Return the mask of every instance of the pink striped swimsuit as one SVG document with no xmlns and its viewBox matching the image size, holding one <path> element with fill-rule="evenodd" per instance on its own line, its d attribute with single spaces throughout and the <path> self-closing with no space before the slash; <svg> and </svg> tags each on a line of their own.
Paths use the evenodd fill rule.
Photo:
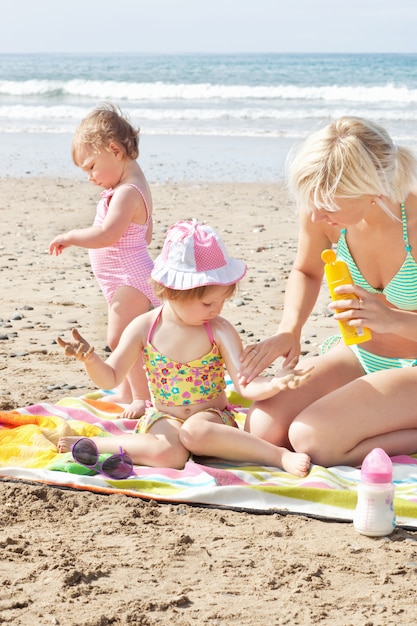
<svg viewBox="0 0 417 626">
<path fill-rule="evenodd" d="M 146 236 L 150 220 L 149 210 L 143 193 L 135 184 L 127 184 L 136 189 L 143 199 L 147 214 L 146 223 L 142 225 L 132 222 L 122 236 L 119 241 L 110 246 L 96 249 L 89 249 L 89 253 L 92 270 L 108 303 L 110 303 L 117 288 L 123 286 L 132 286 L 147 296 L 153 306 L 159 306 L 160 302 L 156 297 L 149 281 L 151 272 L 153 268 L 153 261 L 150 256 L 147 247 Z M 114 190 L 109 188 L 101 193 L 101 199 L 98 205 L 94 225 L 101 225 L 105 219 Z"/>
</svg>

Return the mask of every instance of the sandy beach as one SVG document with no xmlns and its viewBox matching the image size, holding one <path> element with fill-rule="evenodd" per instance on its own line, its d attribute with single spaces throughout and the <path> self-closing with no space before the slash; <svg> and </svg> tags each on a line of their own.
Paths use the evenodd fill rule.
<svg viewBox="0 0 417 626">
<path fill-rule="evenodd" d="M 297 515 L 259 515 L 194 506 L 160 504 L 120 495 L 107 496 L 9 480 L 1 480 L 1 574 L 0 623 L 29 626 L 63 625 L 68 626 L 145 626 L 176 625 L 243 626 L 302 625 L 381 626 L 417 623 L 415 592 L 417 569 L 417 533 L 397 528 L 389 538 L 375 539 L 358 535 L 351 524 L 321 521 Z M 100 190 L 75 178 L 1 178 L 0 183 L 2 234 L 0 245 L 0 272 L 3 296 L 0 311 L 0 408 L 4 410 L 81 395 L 94 389 L 79 362 L 67 360 L 56 342 L 57 335 L 69 336 L 70 329 L 76 326 L 103 356 L 106 348 L 106 304 L 92 274 L 86 249 L 71 248 L 58 258 L 49 257 L 48 244 L 54 235 L 67 229 L 91 225 Z M 249 270 L 236 298 L 226 304 L 223 313 L 236 327 L 244 343 L 260 340 L 275 332 L 281 313 L 285 284 L 296 251 L 298 219 L 280 183 L 153 183 L 155 236 L 149 250 L 154 258 L 159 252 L 166 228 L 178 219 L 198 218 L 211 224 L 220 232 L 231 254 L 246 260 Z M 321 342 L 337 328 L 326 308 L 327 292 L 325 288 L 303 334 L 302 354 L 316 353 Z"/>
</svg>

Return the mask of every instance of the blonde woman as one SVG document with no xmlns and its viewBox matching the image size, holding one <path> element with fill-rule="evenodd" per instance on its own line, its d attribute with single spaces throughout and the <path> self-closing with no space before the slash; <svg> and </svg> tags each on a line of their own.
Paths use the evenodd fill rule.
<svg viewBox="0 0 417 626">
<path fill-rule="evenodd" d="M 360 345 L 346 346 L 341 339 L 322 355 L 306 360 L 302 365 L 314 367 L 312 375 L 296 389 L 254 403 L 245 426 L 250 432 L 271 442 L 310 455 L 314 463 L 329 466 L 337 464 L 358 465 L 372 448 L 381 447 L 390 455 L 417 453 L 417 280 L 417 159 L 409 149 L 396 145 L 385 130 L 371 121 L 353 117 L 344 117 L 335 121 L 306 140 L 289 162 L 288 177 L 289 190 L 300 209 L 300 234 L 297 254 L 287 285 L 283 314 L 277 334 L 256 345 L 246 346 L 241 359 L 240 383 L 247 383 L 278 357 L 284 357 L 284 366 L 297 364 L 300 353 L 300 338 L 303 326 L 311 312 L 318 296 L 323 277 L 322 251 L 334 245 L 338 257 L 348 263 L 355 285 L 338 287 L 340 300 L 330 304 L 336 320 L 348 320 L 352 326 L 365 326 L 372 330 L 372 339 Z"/>
</svg>

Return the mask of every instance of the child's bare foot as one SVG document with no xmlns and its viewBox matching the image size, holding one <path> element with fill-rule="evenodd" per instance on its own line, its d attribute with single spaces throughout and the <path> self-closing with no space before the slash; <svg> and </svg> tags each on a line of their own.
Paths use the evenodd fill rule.
<svg viewBox="0 0 417 626">
<path fill-rule="evenodd" d="M 294 452 L 284 449 L 282 453 L 281 463 L 284 470 L 292 474 L 302 477 L 307 476 L 310 466 L 311 459 L 307 454 Z"/>
<path fill-rule="evenodd" d="M 58 442 L 57 449 L 58 447 L 58 452 L 63 453 L 68 452 L 70 451 L 73 444 L 77 442 L 80 438 L 80 436 L 68 436 L 66 437 L 61 437 Z"/>
<path fill-rule="evenodd" d="M 137 419 L 143 415 L 145 411 L 146 407 L 146 401 L 139 399 L 134 399 L 129 405 L 125 407 L 123 411 L 120 415 L 121 418 L 126 419 Z"/>
<path fill-rule="evenodd" d="M 141 399 L 132 400 L 132 397 L 128 398 L 124 397 L 120 394 L 114 393 L 116 394 L 107 394 L 98 399 L 104 402 L 109 402 L 113 404 L 122 405 L 126 405 L 123 410 L 120 414 L 120 418 L 125 419 L 136 419 L 140 417 L 144 414 L 146 407 L 146 401 Z"/>
</svg>

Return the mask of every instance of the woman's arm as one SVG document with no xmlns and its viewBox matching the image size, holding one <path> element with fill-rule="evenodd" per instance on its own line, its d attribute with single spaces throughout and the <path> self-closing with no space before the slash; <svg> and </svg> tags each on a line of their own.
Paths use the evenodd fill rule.
<svg viewBox="0 0 417 626">
<path fill-rule="evenodd" d="M 241 382 L 246 384 L 250 382 L 275 360 L 279 357 L 284 357 L 283 368 L 293 368 L 298 361 L 300 352 L 300 340 L 302 329 L 312 310 L 318 297 L 322 282 L 324 269 L 320 253 L 331 244 L 326 227 L 323 223 L 314 223 L 308 213 L 303 212 L 300 217 L 300 226 L 297 253 L 286 287 L 282 317 L 276 334 L 257 344 L 246 347 L 242 355 L 240 372 Z"/>
<path fill-rule="evenodd" d="M 226 368 L 234 384 L 236 391 L 243 397 L 252 400 L 261 400 L 271 397 L 280 391 L 287 388 L 294 388 L 298 386 L 300 382 L 309 376 L 311 369 L 307 370 L 300 369 L 296 370 L 292 369 L 283 369 L 280 373 L 273 376 L 258 376 L 250 384 L 242 384 L 239 376 L 240 356 L 243 348 L 241 340 L 238 334 L 232 325 L 223 318 L 219 317 L 212 321 L 213 332 L 216 344 L 219 348 L 225 362 Z"/>
</svg>

